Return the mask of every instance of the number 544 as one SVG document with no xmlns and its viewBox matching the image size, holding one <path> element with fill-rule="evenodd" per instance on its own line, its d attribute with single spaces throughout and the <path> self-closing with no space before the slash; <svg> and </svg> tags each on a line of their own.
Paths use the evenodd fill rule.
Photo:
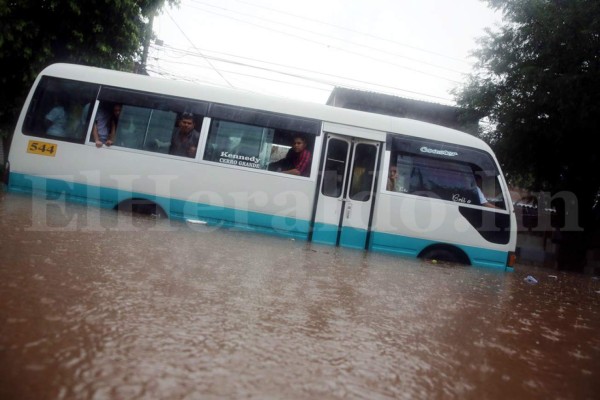
<svg viewBox="0 0 600 400">
<path fill-rule="evenodd" d="M 28 153 L 44 155 L 54 157 L 56 153 L 57 148 L 56 144 L 38 141 L 30 140 L 28 144 L 27 151 Z"/>
</svg>

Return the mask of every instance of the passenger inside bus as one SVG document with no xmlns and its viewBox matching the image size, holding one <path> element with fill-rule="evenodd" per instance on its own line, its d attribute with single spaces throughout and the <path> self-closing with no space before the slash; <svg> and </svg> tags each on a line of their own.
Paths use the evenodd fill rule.
<svg viewBox="0 0 600 400">
<path fill-rule="evenodd" d="M 98 109 L 92 130 L 92 137 L 97 147 L 100 148 L 104 145 L 111 146 L 115 139 L 115 135 L 122 108 L 122 104 L 112 104 L 101 104 Z"/>
<path fill-rule="evenodd" d="M 147 119 L 148 110 L 142 108 L 128 105 L 123 105 L 113 143 L 114 145 L 136 149 L 142 148 L 144 138 L 137 130 L 137 124 L 143 124 Z"/>
<path fill-rule="evenodd" d="M 45 116 L 46 133 L 49 135 L 61 137 L 65 137 L 66 135 L 67 114 L 65 109 L 66 103 L 63 93 L 57 93 L 54 97 L 54 106 Z"/>
<path fill-rule="evenodd" d="M 178 127 L 173 131 L 169 153 L 168 154 L 193 158 L 197 155 L 196 154 L 200 133 L 193 128 L 195 128 L 194 115 L 188 112 L 183 112 L 178 123 Z"/>
<path fill-rule="evenodd" d="M 491 208 L 497 208 L 493 203 L 489 202 L 483 192 L 482 187 L 482 178 L 480 174 L 476 173 L 473 175 L 475 176 L 476 188 L 478 195 L 480 203 L 480 205 Z"/>
<path fill-rule="evenodd" d="M 284 158 L 278 161 L 271 163 L 268 168 L 270 170 L 295 175 L 308 177 L 310 174 L 311 154 L 307 147 L 307 143 L 306 138 L 300 135 L 295 135 L 293 139 L 293 144 Z"/>
<path fill-rule="evenodd" d="M 395 165 L 391 165 L 388 174 L 388 179 L 386 189 L 389 191 L 396 191 L 396 182 L 398 177 L 398 173 L 397 166 Z"/>
</svg>

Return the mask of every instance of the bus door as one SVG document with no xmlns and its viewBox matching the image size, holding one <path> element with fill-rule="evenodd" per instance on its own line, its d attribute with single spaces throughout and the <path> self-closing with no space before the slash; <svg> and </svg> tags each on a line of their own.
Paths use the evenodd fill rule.
<svg viewBox="0 0 600 400">
<path fill-rule="evenodd" d="M 381 142 L 376 141 L 326 133 L 324 159 L 322 163 L 321 179 L 313 228 L 312 241 L 322 243 L 362 249 L 366 247 L 372 208 L 375 186 L 375 179 L 379 158 Z"/>
</svg>

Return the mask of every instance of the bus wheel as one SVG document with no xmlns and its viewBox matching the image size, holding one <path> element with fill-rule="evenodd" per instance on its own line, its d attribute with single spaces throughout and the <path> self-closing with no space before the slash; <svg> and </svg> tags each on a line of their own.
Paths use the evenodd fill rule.
<svg viewBox="0 0 600 400">
<path fill-rule="evenodd" d="M 120 203 L 115 207 L 117 211 L 121 212 L 125 211 L 126 212 L 152 216 L 158 219 L 166 218 L 168 216 L 161 207 L 155 203 L 151 201 L 143 199 L 129 199 L 131 200 L 126 200 Z"/>
<path fill-rule="evenodd" d="M 466 255 L 459 250 L 455 250 L 450 248 L 442 247 L 436 247 L 424 250 L 418 257 L 425 260 L 432 260 L 453 263 L 470 264 L 468 259 Z"/>
</svg>

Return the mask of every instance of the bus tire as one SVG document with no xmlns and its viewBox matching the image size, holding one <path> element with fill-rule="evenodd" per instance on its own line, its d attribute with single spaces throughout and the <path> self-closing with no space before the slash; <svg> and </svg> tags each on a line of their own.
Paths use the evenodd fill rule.
<svg viewBox="0 0 600 400">
<path fill-rule="evenodd" d="M 418 257 L 424 260 L 433 260 L 446 262 L 453 263 L 457 263 L 469 265 L 470 263 L 468 258 L 464 252 L 459 249 L 453 248 L 449 246 L 438 246 L 430 248 L 423 250 Z"/>
<path fill-rule="evenodd" d="M 167 213 L 163 210 L 161 206 L 152 201 L 144 199 L 136 198 L 132 198 L 134 199 L 125 200 L 118 204 L 115 208 L 117 211 L 121 212 L 125 211 L 126 212 L 152 216 L 158 219 L 167 218 Z"/>
</svg>

